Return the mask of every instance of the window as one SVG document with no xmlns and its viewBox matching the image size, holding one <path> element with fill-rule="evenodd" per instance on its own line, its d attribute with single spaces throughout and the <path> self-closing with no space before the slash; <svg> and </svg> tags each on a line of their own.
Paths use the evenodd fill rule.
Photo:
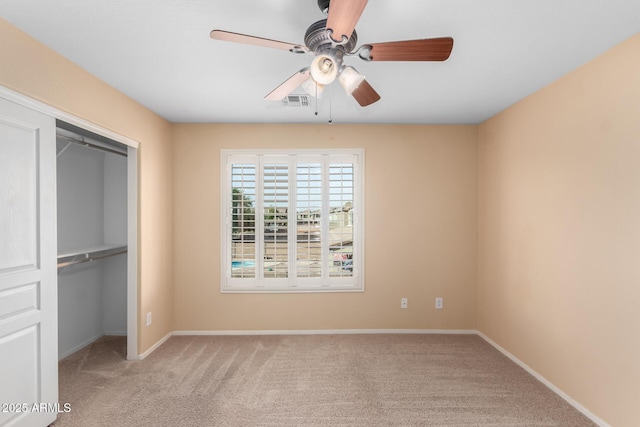
<svg viewBox="0 0 640 427">
<path fill-rule="evenodd" d="M 294 151 L 266 150 L 222 150 L 222 181 L 221 201 L 222 213 L 221 288 L 222 292 L 296 292 L 363 291 L 363 193 L 364 150 L 298 150 Z"/>
</svg>

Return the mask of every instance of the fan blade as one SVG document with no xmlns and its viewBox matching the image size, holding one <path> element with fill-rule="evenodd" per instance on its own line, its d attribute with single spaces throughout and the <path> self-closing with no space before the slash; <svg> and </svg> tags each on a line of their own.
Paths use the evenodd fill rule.
<svg viewBox="0 0 640 427">
<path fill-rule="evenodd" d="M 360 105 L 364 107 L 372 104 L 376 102 L 381 99 L 380 96 L 366 80 L 363 80 L 357 88 L 353 91 L 352 95 Z"/>
<path fill-rule="evenodd" d="M 308 51 L 306 47 L 298 45 L 280 41 L 263 38 L 231 32 L 220 30 L 213 30 L 209 33 L 211 38 L 217 40 L 233 42 L 259 46 L 299 52 L 306 52 Z"/>
<path fill-rule="evenodd" d="M 279 86 L 267 95 L 265 97 L 266 100 L 275 101 L 279 101 L 288 95 L 300 85 L 309 79 L 311 76 L 308 68 L 304 68 L 298 72 L 293 75 Z"/>
<path fill-rule="evenodd" d="M 327 22 L 326 27 L 330 32 L 330 36 L 333 40 L 338 43 L 350 38 L 359 19 L 366 5 L 368 0 L 330 0 Z"/>
<path fill-rule="evenodd" d="M 373 61 L 445 61 L 450 56 L 453 46 L 453 39 L 449 37 L 424 39 L 370 44 L 371 48 L 369 54 L 369 59 Z"/>
</svg>

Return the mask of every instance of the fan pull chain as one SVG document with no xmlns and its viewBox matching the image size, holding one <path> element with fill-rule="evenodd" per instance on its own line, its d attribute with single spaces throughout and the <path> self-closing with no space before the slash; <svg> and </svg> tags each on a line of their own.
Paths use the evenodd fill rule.
<svg viewBox="0 0 640 427">
<path fill-rule="evenodd" d="M 319 83 L 315 82 L 315 115 L 318 116 L 318 84 Z"/>
<path fill-rule="evenodd" d="M 329 118 L 328 122 L 329 124 L 333 124 L 332 117 L 332 92 L 333 91 L 329 90 Z"/>
</svg>

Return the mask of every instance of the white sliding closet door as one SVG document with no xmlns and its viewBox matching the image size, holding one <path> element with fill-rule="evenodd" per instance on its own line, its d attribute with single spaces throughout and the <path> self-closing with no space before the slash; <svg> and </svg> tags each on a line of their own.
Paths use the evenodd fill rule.
<svg viewBox="0 0 640 427">
<path fill-rule="evenodd" d="M 55 119 L 0 98 L 0 405 L 0 426 L 46 426 L 56 419 L 58 408 L 57 321 L 56 232 L 56 166 Z"/>
</svg>

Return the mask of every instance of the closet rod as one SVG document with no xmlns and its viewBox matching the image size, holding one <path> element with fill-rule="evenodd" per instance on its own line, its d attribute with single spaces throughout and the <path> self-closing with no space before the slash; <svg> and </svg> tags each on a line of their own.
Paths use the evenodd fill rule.
<svg viewBox="0 0 640 427">
<path fill-rule="evenodd" d="M 86 141 L 83 139 L 76 139 L 65 135 L 57 134 L 57 137 L 66 141 L 78 144 L 87 147 L 119 155 L 127 157 L 127 153 L 122 152 L 117 150 L 105 147 Z M 62 154 L 63 149 L 59 154 Z"/>
<path fill-rule="evenodd" d="M 57 268 L 60 269 L 68 266 L 92 261 L 127 253 L 127 249 L 126 245 L 121 247 L 113 248 L 81 253 L 69 256 L 63 256 L 58 258 Z"/>
</svg>

